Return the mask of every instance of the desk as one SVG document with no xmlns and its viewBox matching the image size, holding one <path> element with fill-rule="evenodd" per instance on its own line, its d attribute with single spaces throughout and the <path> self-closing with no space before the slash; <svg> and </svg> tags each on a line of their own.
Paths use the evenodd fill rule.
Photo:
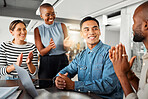
<svg viewBox="0 0 148 99">
<path fill-rule="evenodd" d="M 23 90 L 18 99 L 33 99 L 31 97 L 26 91 L 22 85 L 23 84 L 19 81 L 21 80 L 0 80 L 0 87 L 6 87 L 19 86 L 19 89 Z M 48 88 L 43 88 L 52 93 L 58 92 L 60 92 L 64 91 L 64 92 L 67 90 L 60 90 L 55 87 L 55 86 L 51 86 Z M 86 95 L 90 97 L 92 98 L 90 99 L 103 99 L 93 93 L 81 93 Z M 34 79 L 33 82 L 35 81 Z"/>
</svg>

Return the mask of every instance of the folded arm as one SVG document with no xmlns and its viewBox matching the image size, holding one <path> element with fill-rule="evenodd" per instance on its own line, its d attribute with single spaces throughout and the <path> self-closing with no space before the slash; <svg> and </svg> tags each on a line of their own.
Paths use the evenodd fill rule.
<svg viewBox="0 0 148 99">
<path fill-rule="evenodd" d="M 115 73 L 111 62 L 109 58 L 110 57 L 106 57 L 106 61 L 104 65 L 104 69 L 103 71 L 102 78 L 98 79 L 94 79 L 87 81 L 76 81 L 74 82 L 75 84 L 74 90 L 77 91 L 85 92 L 89 91 L 101 94 L 108 94 L 112 92 L 119 84 L 120 87 L 118 79 Z M 71 78 L 76 74 L 77 74 L 78 70 L 78 68 L 79 68 L 77 64 L 76 59 L 75 60 L 74 59 L 70 65 L 66 67 L 62 70 L 59 72 L 62 74 L 68 73 L 68 77 Z M 93 74 L 94 76 L 97 74 Z M 57 76 L 59 76 L 58 74 Z"/>
</svg>

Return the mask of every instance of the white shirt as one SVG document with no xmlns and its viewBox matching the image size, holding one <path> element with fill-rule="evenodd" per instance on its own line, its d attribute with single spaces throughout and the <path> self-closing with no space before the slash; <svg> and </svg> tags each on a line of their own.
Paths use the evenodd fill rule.
<svg viewBox="0 0 148 99">
<path fill-rule="evenodd" d="M 131 93 L 128 95 L 127 95 L 126 99 L 148 99 L 148 52 L 142 57 L 143 61 L 143 66 L 142 67 L 141 74 L 139 84 L 139 88 L 137 93 Z"/>
</svg>

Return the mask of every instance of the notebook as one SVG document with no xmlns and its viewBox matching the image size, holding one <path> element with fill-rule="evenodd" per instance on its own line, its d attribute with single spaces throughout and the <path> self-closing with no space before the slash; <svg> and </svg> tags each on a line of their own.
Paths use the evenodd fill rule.
<svg viewBox="0 0 148 99">
<path fill-rule="evenodd" d="M 19 92 L 16 90 L 20 87 L 18 86 L 14 86 L 16 87 L 0 87 L 0 99 L 4 99 L 9 97 L 15 93 Z"/>
<path fill-rule="evenodd" d="M 14 93 L 7 97 L 7 99 L 17 99 L 22 91 L 23 90 L 17 90 L 19 91 L 15 91 Z"/>
</svg>

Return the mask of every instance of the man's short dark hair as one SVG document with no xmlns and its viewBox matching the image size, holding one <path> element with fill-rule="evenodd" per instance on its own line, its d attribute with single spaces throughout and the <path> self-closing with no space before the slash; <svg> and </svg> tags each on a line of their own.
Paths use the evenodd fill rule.
<svg viewBox="0 0 148 99">
<path fill-rule="evenodd" d="M 87 21 L 91 20 L 95 21 L 98 25 L 99 28 L 99 24 L 98 20 L 97 20 L 94 18 L 89 16 L 87 17 L 86 17 L 83 19 L 82 20 L 80 23 L 80 30 L 82 28 L 82 24 Z"/>
</svg>

